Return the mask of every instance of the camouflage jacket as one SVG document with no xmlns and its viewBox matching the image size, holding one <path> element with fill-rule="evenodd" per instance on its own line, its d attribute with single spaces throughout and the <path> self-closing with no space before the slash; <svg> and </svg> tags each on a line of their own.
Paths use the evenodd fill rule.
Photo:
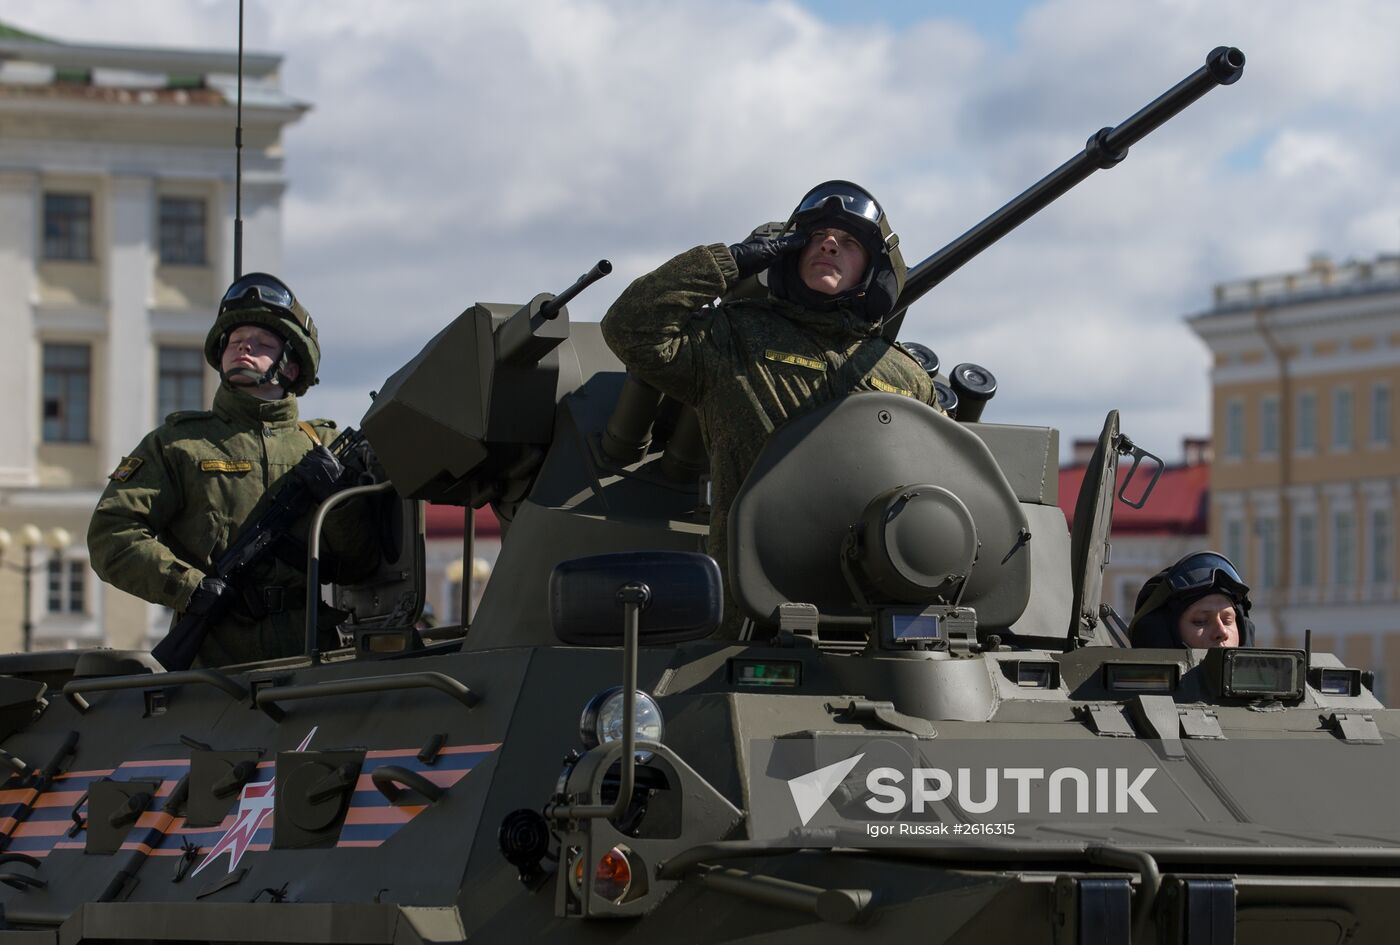
<svg viewBox="0 0 1400 945">
<path fill-rule="evenodd" d="M 635 376 L 696 409 L 710 459 L 714 498 L 708 551 L 724 566 L 727 559 L 728 514 L 731 502 L 772 431 L 790 417 L 857 390 L 901 393 L 936 406 L 934 386 L 914 358 L 880 335 L 879 328 L 844 308 L 817 312 L 776 298 L 742 299 L 710 305 L 738 282 L 736 265 L 724 244 L 692 248 L 633 282 L 610 308 L 601 325 L 607 343 Z M 737 617 L 726 594 L 727 617 L 720 634 L 737 634 Z"/>
<path fill-rule="evenodd" d="M 295 396 L 268 403 L 222 384 L 209 411 L 178 411 L 147 436 L 111 475 L 90 522 L 88 541 L 92 567 L 104 581 L 148 601 L 182 611 L 204 576 L 246 523 L 262 511 L 267 497 L 314 444 L 299 425 Z M 212 666 L 302 653 L 306 585 L 303 569 L 273 555 L 250 571 L 235 605 L 214 621 L 199 655 L 198 664 Z M 366 576 L 378 562 L 373 528 L 367 526 L 366 506 L 352 504 L 329 515 L 323 536 L 322 580 L 350 581 Z M 310 424 L 324 444 L 336 438 L 333 422 L 314 419 Z M 293 537 L 304 542 L 311 514 L 299 521 Z M 334 645 L 333 627 L 321 626 L 323 644 Z"/>
</svg>

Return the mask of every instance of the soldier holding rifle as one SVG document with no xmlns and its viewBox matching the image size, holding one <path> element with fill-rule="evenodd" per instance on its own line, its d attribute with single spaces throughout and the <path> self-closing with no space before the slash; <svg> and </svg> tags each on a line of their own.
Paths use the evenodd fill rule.
<svg viewBox="0 0 1400 945">
<path fill-rule="evenodd" d="M 222 379 L 210 410 L 174 412 L 119 463 L 95 509 L 88 536 L 92 567 L 104 581 L 145 600 L 174 609 L 173 629 L 198 624 L 198 632 L 181 641 L 186 653 L 173 661 L 157 646 L 156 655 L 172 669 L 189 664 L 215 666 L 295 655 L 303 651 L 306 590 L 304 544 L 311 510 L 348 482 L 340 459 L 326 447 L 336 438 L 332 421 L 298 419 L 298 397 L 317 381 L 320 353 L 316 328 L 308 313 L 283 282 L 261 272 L 237 278 L 225 295 L 205 343 L 205 358 Z M 375 540 L 364 505 L 353 502 L 327 518 L 322 580 L 345 582 L 366 577 L 378 561 Z M 269 506 L 287 506 L 265 547 L 234 574 L 215 566 L 247 527 L 256 527 Z M 336 646 L 334 618 L 319 620 L 323 649 Z"/>
</svg>

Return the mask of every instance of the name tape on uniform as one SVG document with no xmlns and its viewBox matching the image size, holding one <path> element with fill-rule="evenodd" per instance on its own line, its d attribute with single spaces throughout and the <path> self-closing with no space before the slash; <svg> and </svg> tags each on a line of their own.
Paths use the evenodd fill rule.
<svg viewBox="0 0 1400 945">
<path fill-rule="evenodd" d="M 226 472 L 235 473 L 253 471 L 253 462 L 244 460 L 205 460 L 200 463 L 201 472 Z"/>
<path fill-rule="evenodd" d="M 783 352 L 768 348 L 765 352 L 765 359 L 771 361 L 799 366 L 824 373 L 827 367 L 824 362 L 795 354 Z"/>
<path fill-rule="evenodd" d="M 871 377 L 871 382 L 874 387 L 884 392 L 913 397 L 914 395 L 913 391 L 901 388 L 883 381 L 878 378 Z"/>
</svg>

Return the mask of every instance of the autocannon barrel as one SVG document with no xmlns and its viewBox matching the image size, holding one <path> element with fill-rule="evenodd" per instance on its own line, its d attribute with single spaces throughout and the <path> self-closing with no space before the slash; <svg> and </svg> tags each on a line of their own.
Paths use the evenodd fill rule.
<svg viewBox="0 0 1400 945">
<path fill-rule="evenodd" d="M 539 315 L 546 319 L 553 319 L 564 306 L 586 288 L 611 272 L 613 267 L 610 261 L 606 259 L 602 259 L 564 291 L 552 299 L 544 303 L 539 310 Z"/>
<path fill-rule="evenodd" d="M 1241 77 L 1245 62 L 1244 54 L 1237 48 L 1221 46 L 1210 52 L 1204 65 L 1116 127 L 1102 129 L 1091 136 L 1082 151 L 956 239 L 910 269 L 896 306 L 891 328 L 896 331 L 903 312 L 918 299 L 975 256 L 1096 171 L 1116 165 L 1126 156 L 1128 148 L 1218 85 L 1231 85 Z"/>
</svg>

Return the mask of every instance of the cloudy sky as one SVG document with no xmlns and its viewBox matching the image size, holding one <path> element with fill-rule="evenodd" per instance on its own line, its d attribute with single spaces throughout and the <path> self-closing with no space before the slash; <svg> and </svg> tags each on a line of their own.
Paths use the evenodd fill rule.
<svg viewBox="0 0 1400 945">
<path fill-rule="evenodd" d="M 1063 441 L 1096 434 L 1108 407 L 1122 409 L 1125 430 L 1140 443 L 1175 461 L 1181 436 L 1209 432 L 1208 357 L 1182 318 L 1208 306 L 1214 282 L 1301 268 L 1310 253 L 1369 259 L 1400 247 L 1400 8 L 1393 0 L 1047 0 L 1013 3 L 816 0 L 550 0 L 432 3 L 422 0 L 248 0 L 248 48 L 284 54 L 283 87 L 314 109 L 287 132 L 286 275 L 321 324 L 326 366 L 306 408 L 353 424 L 385 377 L 472 301 L 524 302 L 539 291 L 559 291 L 602 256 L 617 270 L 570 306 L 574 320 L 596 320 L 629 280 L 696 242 L 735 242 L 757 223 L 784 218 L 809 185 L 834 176 L 860 181 L 882 200 L 911 263 L 932 253 L 1079 150 L 1091 131 L 1119 122 L 1200 65 L 1214 45 L 1238 45 L 1249 58 L 1242 82 L 1214 92 L 1139 144 L 1119 168 L 1097 174 L 948 280 L 913 308 L 902 337 L 929 344 L 947 364 L 976 361 L 996 373 L 1001 388 L 987 419 L 1060 427 Z M 0 19 L 59 40 L 229 48 L 235 46 L 237 0 L 0 0 Z"/>
</svg>

